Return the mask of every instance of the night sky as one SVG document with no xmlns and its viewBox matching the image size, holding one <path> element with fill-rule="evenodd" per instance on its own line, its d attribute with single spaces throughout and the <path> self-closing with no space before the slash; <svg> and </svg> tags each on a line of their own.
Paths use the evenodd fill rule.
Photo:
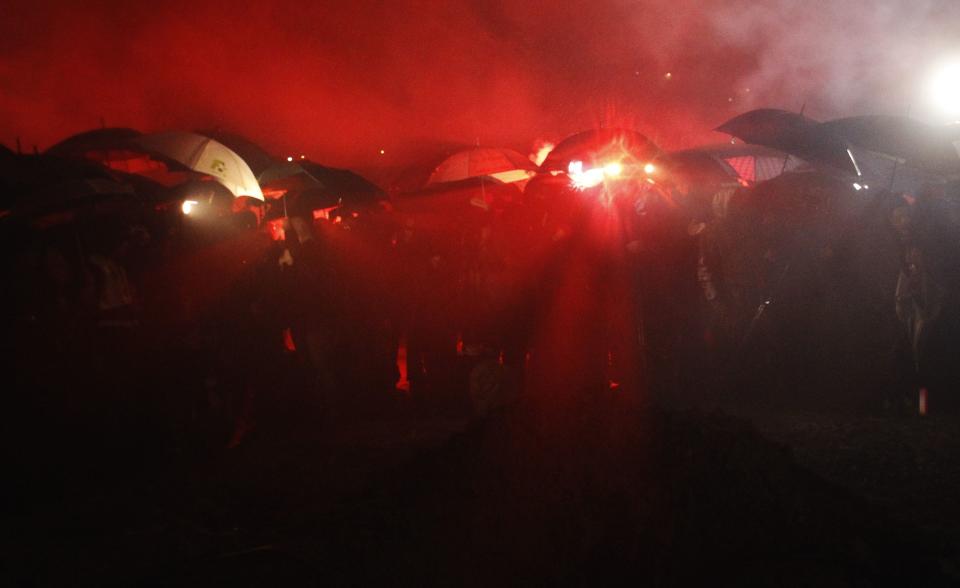
<svg viewBox="0 0 960 588">
<path fill-rule="evenodd" d="M 868 113 L 924 114 L 917 97 L 923 76 L 936 61 L 960 50 L 960 3 L 955 0 L 859 1 L 774 0 L 544 1 L 449 0 L 397 2 L 364 0 L 308 3 L 260 2 L 55 2 L 10 0 L 0 15 L 0 143 L 43 149 L 70 134 L 104 124 L 145 130 L 216 128 L 245 135 L 280 155 L 296 152 L 330 164 L 365 169 L 406 165 L 456 144 L 508 145 L 528 153 L 537 139 L 555 140 L 597 124 L 633 126 L 667 148 L 724 140 L 709 130 L 731 116 L 760 105 L 800 110 L 819 118 Z"/>
</svg>

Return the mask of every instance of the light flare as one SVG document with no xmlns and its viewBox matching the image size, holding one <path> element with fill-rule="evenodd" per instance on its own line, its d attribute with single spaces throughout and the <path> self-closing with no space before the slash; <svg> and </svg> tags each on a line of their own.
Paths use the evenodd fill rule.
<svg viewBox="0 0 960 588">
<path fill-rule="evenodd" d="M 195 210 L 199 203 L 198 201 L 194 200 L 184 200 L 181 206 L 181 210 L 184 215 L 188 215 L 192 214 Z"/>
<path fill-rule="evenodd" d="M 568 174 L 574 187 L 581 190 L 589 189 L 598 185 L 603 182 L 605 173 L 603 168 L 595 168 L 584 170 L 584 166 L 582 161 L 574 160 L 568 166 Z"/>
<path fill-rule="evenodd" d="M 933 74 L 929 87 L 930 99 L 933 105 L 944 114 L 952 117 L 960 115 L 960 62 L 955 62 L 943 66 Z"/>
<path fill-rule="evenodd" d="M 535 145 L 535 152 L 530 155 L 530 159 L 538 166 L 540 166 L 554 148 L 555 144 L 548 141 L 538 141 Z"/>
<path fill-rule="evenodd" d="M 572 160 L 568 166 L 567 172 L 574 187 L 581 190 L 592 188 L 599 185 L 605 181 L 622 178 L 627 170 L 621 162 L 617 161 L 612 161 L 599 167 L 584 169 L 584 163 L 579 160 Z"/>
<path fill-rule="evenodd" d="M 610 177 L 616 177 L 620 176 L 623 170 L 623 166 L 618 162 L 613 162 L 606 164 L 603 168 L 604 175 Z"/>
</svg>

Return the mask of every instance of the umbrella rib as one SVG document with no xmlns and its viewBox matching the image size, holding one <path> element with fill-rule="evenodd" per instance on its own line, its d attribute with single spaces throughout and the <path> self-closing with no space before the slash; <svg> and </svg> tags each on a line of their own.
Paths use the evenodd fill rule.
<svg viewBox="0 0 960 588">
<path fill-rule="evenodd" d="M 858 177 L 862 177 L 862 173 L 860 168 L 849 146 L 846 151 L 853 165 Z"/>
<path fill-rule="evenodd" d="M 211 142 L 210 138 L 201 136 L 203 140 L 199 144 L 194 150 L 189 159 L 187 165 L 192 168 L 196 170 L 196 166 L 203 152 L 207 145 Z"/>
</svg>

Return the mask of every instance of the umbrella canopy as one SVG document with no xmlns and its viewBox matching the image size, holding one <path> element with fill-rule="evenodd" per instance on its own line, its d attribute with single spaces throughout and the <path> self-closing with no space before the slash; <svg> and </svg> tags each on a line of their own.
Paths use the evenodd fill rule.
<svg viewBox="0 0 960 588">
<path fill-rule="evenodd" d="M 279 160 L 259 145 L 243 136 L 217 129 L 215 130 L 202 130 L 197 133 L 209 137 L 221 143 L 239 155 L 248 165 L 255 176 L 259 177 L 263 172 L 277 164 Z"/>
<path fill-rule="evenodd" d="M 113 180 L 100 178 L 87 178 L 61 181 L 37 187 L 29 199 L 24 200 L 13 212 L 14 218 L 27 219 L 34 228 L 45 229 L 77 221 L 80 218 L 90 218 L 111 215 L 136 209 L 141 205 L 131 186 Z"/>
<path fill-rule="evenodd" d="M 100 179 L 111 180 L 115 178 L 111 171 L 90 161 L 43 155 L 14 155 L 10 161 L 4 162 L 3 169 L 4 178 L 19 192 L 28 193 L 34 192 L 39 188 L 60 182 L 78 179 Z"/>
<path fill-rule="evenodd" d="M 261 174 L 259 178 L 260 184 L 268 189 L 292 192 L 302 192 L 310 190 L 321 192 L 335 204 L 341 200 L 346 203 L 357 204 L 369 203 L 386 198 L 385 192 L 379 187 L 360 175 L 349 170 L 327 167 L 308 160 L 301 160 L 296 162 L 286 162 L 275 165 Z"/>
<path fill-rule="evenodd" d="M 301 160 L 294 162 L 286 162 L 275 165 L 261 174 L 259 181 L 268 194 L 273 192 L 286 194 L 288 212 L 297 211 L 301 213 L 343 205 L 354 207 L 369 205 L 387 199 L 385 192 L 378 186 L 365 178 L 349 170 L 327 167 L 308 160 Z"/>
<path fill-rule="evenodd" d="M 721 187 L 726 186 L 739 186 L 738 173 L 730 164 L 721 158 L 702 151 L 690 150 L 686 150 L 663 154 L 654 161 L 655 166 L 663 173 L 672 178 L 676 178 L 688 184 L 699 186 Z"/>
<path fill-rule="evenodd" d="M 777 109 L 758 109 L 736 116 L 715 129 L 751 144 L 773 148 L 811 162 L 823 163 L 840 170 L 855 175 L 860 175 L 856 162 L 842 138 L 833 133 L 827 132 L 819 123 L 800 114 Z"/>
<path fill-rule="evenodd" d="M 752 204 L 759 209 L 771 211 L 790 222 L 802 224 L 836 212 L 841 209 L 848 209 L 867 200 L 870 197 L 855 190 L 851 183 L 832 175 L 814 170 L 798 172 L 789 172 L 767 181 L 759 183 L 751 189 Z"/>
<path fill-rule="evenodd" d="M 608 158 L 619 162 L 629 158 L 645 163 L 655 159 L 660 152 L 659 148 L 645 136 L 633 130 L 613 128 L 586 131 L 573 135 L 562 141 L 552 150 L 540 166 L 541 171 L 561 171 L 566 172 L 571 161 L 578 160 L 602 166 Z"/>
<path fill-rule="evenodd" d="M 431 185 L 414 192 L 401 194 L 393 201 L 394 209 L 402 218 L 412 222 L 421 230 L 434 235 L 446 235 L 448 239 L 463 229 L 482 225 L 490 221 L 496 213 L 497 208 L 506 200 L 518 201 L 522 196 L 517 184 L 503 183 L 494 179 L 477 177 L 454 182 L 449 182 Z"/>
<path fill-rule="evenodd" d="M 455 182 L 477 177 L 490 176 L 504 182 L 510 182 L 526 180 L 537 170 L 536 164 L 520 153 L 510 149 L 501 148 L 477 147 L 460 151 L 452 155 L 439 164 L 427 181 L 427 185 L 450 182 Z"/>
<path fill-rule="evenodd" d="M 263 195 L 255 176 L 245 161 L 236 153 L 218 141 L 202 135 L 186 132 L 169 132 L 142 136 L 135 142 L 147 149 L 174 160 L 194 170 L 211 176 L 237 196 L 247 196 L 263 201 Z"/>
<path fill-rule="evenodd" d="M 956 174 L 960 172 L 960 127 L 934 127 L 905 116 L 871 115 L 842 118 L 826 122 L 821 125 L 823 131 L 849 144 L 874 152 L 889 155 L 902 160 L 909 166 L 937 173 Z"/>
<path fill-rule="evenodd" d="M 87 157 L 90 152 L 104 152 L 137 149 L 135 140 L 143 135 L 138 131 L 127 128 L 101 128 L 79 133 L 63 140 L 47 149 L 45 154 L 63 157 Z"/>
<path fill-rule="evenodd" d="M 708 145 L 687 149 L 679 153 L 702 153 L 721 160 L 734 170 L 741 179 L 751 183 L 765 181 L 788 171 L 793 171 L 805 164 L 801 159 L 772 148 L 744 143 L 726 143 L 718 145 Z"/>
<path fill-rule="evenodd" d="M 67 159 L 93 161 L 120 174 L 141 176 L 169 189 L 194 179 L 198 179 L 202 175 L 182 163 L 163 154 L 152 150 L 139 143 L 139 139 L 143 136 L 140 132 L 126 128 L 105 128 L 88 131 L 72 136 L 49 148 L 44 154 Z"/>
</svg>

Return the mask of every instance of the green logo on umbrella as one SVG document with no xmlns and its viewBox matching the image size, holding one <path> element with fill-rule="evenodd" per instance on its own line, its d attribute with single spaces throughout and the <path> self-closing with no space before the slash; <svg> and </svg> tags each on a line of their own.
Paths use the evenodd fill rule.
<svg viewBox="0 0 960 588">
<path fill-rule="evenodd" d="M 213 159 L 210 166 L 214 173 L 216 173 L 220 175 L 224 175 L 226 171 L 226 164 L 224 161 L 217 159 Z"/>
</svg>

